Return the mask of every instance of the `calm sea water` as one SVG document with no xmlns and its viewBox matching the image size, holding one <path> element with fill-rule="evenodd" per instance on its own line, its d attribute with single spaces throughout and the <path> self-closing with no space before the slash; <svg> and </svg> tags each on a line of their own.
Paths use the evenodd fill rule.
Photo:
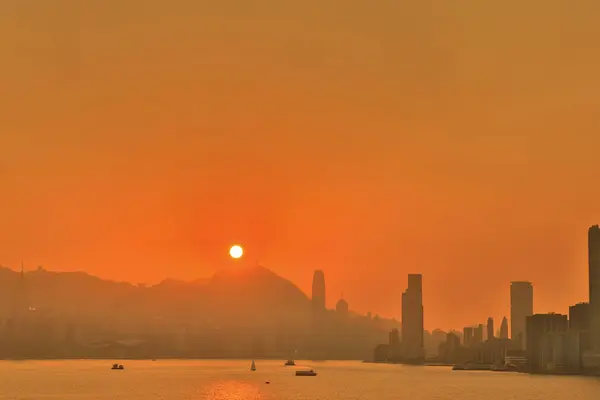
<svg viewBox="0 0 600 400">
<path fill-rule="evenodd" d="M 0 399 L 55 400 L 152 400 L 156 399 L 175 400 L 348 400 L 352 399 L 371 400 L 396 400 L 400 399 L 421 400 L 459 399 L 464 400 L 567 400 L 578 399 L 591 400 L 600 398 L 600 378 L 531 376 L 525 374 L 455 371 L 445 367 L 417 367 L 394 365 L 367 364 L 356 362 L 298 362 L 297 368 L 307 367 L 315 369 L 320 375 L 313 377 L 294 377 L 294 367 L 283 367 L 283 361 L 257 361 L 257 372 L 249 371 L 251 361 L 197 361 L 159 360 L 155 361 L 124 361 L 125 371 L 112 371 L 108 361 L 44 361 L 0 362 Z"/>
</svg>

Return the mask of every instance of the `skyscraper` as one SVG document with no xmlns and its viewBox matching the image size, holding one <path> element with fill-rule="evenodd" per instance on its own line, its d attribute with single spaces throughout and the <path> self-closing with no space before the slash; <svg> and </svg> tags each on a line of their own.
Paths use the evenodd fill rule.
<svg viewBox="0 0 600 400">
<path fill-rule="evenodd" d="M 569 328 L 578 331 L 585 331 L 589 330 L 590 326 L 590 307 L 589 303 L 579 303 L 569 307 Z"/>
<path fill-rule="evenodd" d="M 312 287 L 312 300 L 313 310 L 319 312 L 325 310 L 326 306 L 326 290 L 324 273 L 320 270 L 316 270 L 314 273 Z"/>
<path fill-rule="evenodd" d="M 556 346 L 552 344 L 553 338 L 548 334 L 561 334 L 566 332 L 568 327 L 568 319 L 566 315 L 556 314 L 535 314 L 526 318 L 527 343 L 526 347 L 530 370 L 537 371 L 545 368 L 547 364 L 558 364 L 561 357 L 561 351 L 557 351 Z"/>
<path fill-rule="evenodd" d="M 600 227 L 595 225 L 590 227 L 588 233 L 588 252 L 589 274 L 589 297 L 590 327 L 593 339 L 592 347 L 596 352 L 600 352 Z"/>
<path fill-rule="evenodd" d="M 526 317 L 533 315 L 533 285 L 529 282 L 512 282 L 510 287 L 511 309 L 511 338 L 519 349 L 526 350 Z"/>
<path fill-rule="evenodd" d="M 474 328 L 472 327 L 464 327 L 463 330 L 463 342 L 464 346 L 468 347 L 472 345 L 473 344 Z"/>
<path fill-rule="evenodd" d="M 489 317 L 487 321 L 487 340 L 493 340 L 494 338 L 494 321 L 492 317 Z"/>
<path fill-rule="evenodd" d="M 424 325 L 422 295 L 422 274 L 408 274 L 408 287 L 402 295 L 402 343 L 407 358 L 412 359 L 422 359 L 424 356 Z"/>
<path fill-rule="evenodd" d="M 475 344 L 479 344 L 483 342 L 484 338 L 483 339 L 484 332 L 484 328 L 482 324 L 479 324 L 474 328 L 473 333 L 473 338 L 472 343 Z"/>
<path fill-rule="evenodd" d="M 325 279 L 323 271 L 319 270 L 315 270 L 313 277 L 312 292 L 312 328 L 313 332 L 312 343 L 313 359 L 320 359 L 327 356 L 325 356 L 327 350 L 326 337 L 326 294 Z"/>
<path fill-rule="evenodd" d="M 506 317 L 506 315 L 501 322 L 500 331 L 500 339 L 507 339 L 509 338 L 508 321 Z"/>
</svg>

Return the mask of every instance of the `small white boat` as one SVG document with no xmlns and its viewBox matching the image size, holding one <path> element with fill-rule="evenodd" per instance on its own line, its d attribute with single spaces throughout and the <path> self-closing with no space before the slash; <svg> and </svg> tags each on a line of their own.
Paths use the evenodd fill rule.
<svg viewBox="0 0 600 400">
<path fill-rule="evenodd" d="M 256 367 L 255 362 L 256 361 L 252 360 L 251 369 L 249 370 L 254 371 L 256 371 Z"/>
<path fill-rule="evenodd" d="M 317 373 L 313 370 L 298 370 L 300 371 L 296 371 L 295 375 L 298 376 L 317 376 Z"/>
<path fill-rule="evenodd" d="M 296 365 L 294 361 L 295 360 L 287 360 L 285 364 L 283 365 L 288 366 L 294 366 Z"/>
<path fill-rule="evenodd" d="M 113 364 L 112 368 L 110 369 L 115 370 L 123 370 L 124 368 L 125 367 L 121 364 Z"/>
</svg>

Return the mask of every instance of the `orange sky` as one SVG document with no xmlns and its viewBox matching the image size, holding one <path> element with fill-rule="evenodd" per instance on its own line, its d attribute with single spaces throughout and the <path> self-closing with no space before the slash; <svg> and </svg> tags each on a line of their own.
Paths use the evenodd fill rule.
<svg viewBox="0 0 600 400">
<path fill-rule="evenodd" d="M 256 259 L 309 292 L 313 268 L 325 270 L 330 307 L 343 291 L 352 309 L 400 317 L 400 301 L 408 273 L 424 273 L 426 329 L 457 327 L 507 315 L 510 280 L 533 280 L 535 287 L 535 310 L 565 312 L 569 304 L 587 299 L 587 227 L 600 221 L 600 121 L 599 1 L 593 0 L 566 1 L 436 2 L 435 8 L 424 1 L 252 1 L 64 0 L 31 2 L 4 0 L 0 1 L 0 264 L 16 266 L 21 262 L 57 270 L 83 270 L 105 278 L 153 283 L 165 277 L 188 279 L 208 276 L 218 269 L 232 266 L 226 251 L 232 241 L 245 244 L 249 263 Z"/>
</svg>

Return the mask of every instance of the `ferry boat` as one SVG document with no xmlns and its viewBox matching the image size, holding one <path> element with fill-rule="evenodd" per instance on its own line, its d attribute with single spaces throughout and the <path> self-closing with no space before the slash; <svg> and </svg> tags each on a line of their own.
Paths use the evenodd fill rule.
<svg viewBox="0 0 600 400">
<path fill-rule="evenodd" d="M 295 375 L 298 376 L 317 376 L 317 373 L 313 370 L 298 370 L 300 371 L 296 371 Z"/>
</svg>

